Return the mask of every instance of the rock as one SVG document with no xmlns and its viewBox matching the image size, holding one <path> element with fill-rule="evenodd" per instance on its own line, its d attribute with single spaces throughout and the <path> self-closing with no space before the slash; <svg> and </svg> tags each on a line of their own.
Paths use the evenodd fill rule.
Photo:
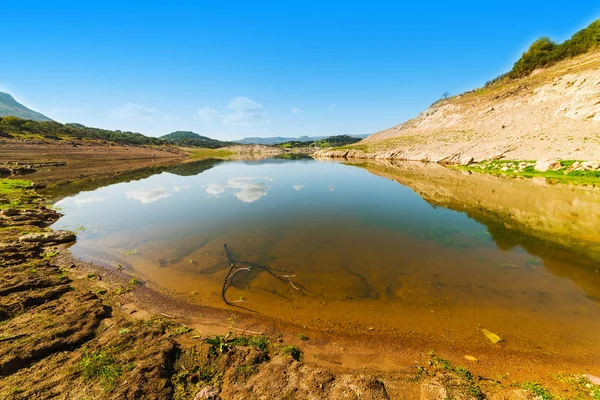
<svg viewBox="0 0 600 400">
<path fill-rule="evenodd" d="M 19 241 L 26 242 L 53 243 L 67 243 L 76 241 L 76 236 L 73 232 L 61 230 L 42 233 L 35 233 L 24 235 L 19 238 Z"/>
<path fill-rule="evenodd" d="M 0 215 L 7 216 L 14 216 L 20 214 L 20 210 L 12 208 L 7 208 L 7 209 L 0 211 Z"/>
<path fill-rule="evenodd" d="M 448 398 L 448 394 L 446 389 L 438 382 L 428 382 L 430 383 L 425 383 L 421 386 L 421 390 L 420 399 L 423 400 L 444 400 Z"/>
<path fill-rule="evenodd" d="M 470 156 L 463 156 L 459 161 L 460 165 L 465 166 L 472 164 L 474 162 L 474 158 Z"/>
<path fill-rule="evenodd" d="M 219 391 L 216 387 L 212 386 L 208 386 L 203 388 L 195 394 L 194 400 L 200 400 L 207 399 L 209 400 L 216 399 L 219 393 Z"/>
<path fill-rule="evenodd" d="M 596 161 L 588 161 L 586 162 L 582 162 L 580 165 L 583 169 L 588 170 L 596 170 L 600 169 L 600 162 Z"/>
<path fill-rule="evenodd" d="M 13 168 L 12 170 L 12 174 L 17 175 L 23 175 L 33 173 L 37 171 L 36 169 L 30 166 L 25 166 L 23 167 L 17 168 Z"/>
<path fill-rule="evenodd" d="M 551 159 L 539 159 L 541 160 L 537 160 L 534 169 L 539 172 L 545 172 L 549 170 L 557 170 L 561 168 L 562 167 L 561 163 L 557 160 Z"/>
<path fill-rule="evenodd" d="M 31 188 L 34 189 L 42 189 L 47 187 L 47 185 L 42 183 L 32 183 Z"/>
<path fill-rule="evenodd" d="M 580 377 L 585 378 L 595 385 L 600 385 L 600 377 L 595 376 L 593 375 L 585 374 Z"/>
</svg>

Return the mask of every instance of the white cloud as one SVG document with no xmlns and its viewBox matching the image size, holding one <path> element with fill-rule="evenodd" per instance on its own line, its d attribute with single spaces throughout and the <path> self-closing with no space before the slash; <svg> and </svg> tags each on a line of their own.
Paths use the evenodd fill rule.
<svg viewBox="0 0 600 400">
<path fill-rule="evenodd" d="M 150 108 L 140 105 L 133 103 L 125 103 L 122 107 L 115 109 L 110 110 L 110 113 L 113 118 L 122 119 L 152 119 L 157 118 L 170 119 L 174 118 L 156 109 Z"/>
<path fill-rule="evenodd" d="M 223 124 L 228 125 L 249 125 L 259 123 L 265 123 L 262 113 L 263 109 L 262 105 L 251 99 L 246 97 L 236 97 L 230 101 L 226 108 L 232 111 L 221 116 Z"/>
<path fill-rule="evenodd" d="M 302 112 L 303 111 L 298 108 L 295 108 L 295 107 L 291 109 L 291 113 L 296 114 L 301 114 Z"/>
<path fill-rule="evenodd" d="M 154 188 L 138 190 L 130 189 L 126 191 L 126 198 L 130 199 L 134 199 L 139 201 L 144 204 L 154 202 L 161 199 L 170 197 L 171 196 L 165 187 L 158 187 Z"/>
<path fill-rule="evenodd" d="M 200 118 L 204 121 L 212 121 L 218 118 L 220 113 L 216 110 L 209 107 L 204 107 L 206 108 L 199 109 L 197 113 Z"/>
<path fill-rule="evenodd" d="M 301 185 L 293 185 L 293 189 L 298 191 L 302 189 L 305 186 Z"/>
<path fill-rule="evenodd" d="M 219 119 L 224 125 L 233 126 L 242 126 L 267 124 L 271 122 L 269 119 L 265 119 L 263 113 L 263 105 L 247 97 L 240 96 L 232 99 L 225 108 L 226 111 L 222 113 L 215 109 L 208 107 L 198 109 L 197 116 L 204 121 L 213 121 Z"/>
</svg>

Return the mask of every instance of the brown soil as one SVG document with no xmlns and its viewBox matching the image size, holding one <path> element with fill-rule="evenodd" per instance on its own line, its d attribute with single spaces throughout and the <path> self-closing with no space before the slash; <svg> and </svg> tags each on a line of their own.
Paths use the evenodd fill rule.
<svg viewBox="0 0 600 400">
<path fill-rule="evenodd" d="M 440 349 L 455 365 L 467 363 L 474 374 L 466 374 L 429 354 L 426 345 L 414 346 L 370 334 L 347 336 L 312 330 L 257 315 L 245 314 L 235 309 L 217 309 L 186 304 L 164 296 L 132 281 L 125 273 L 72 259 L 67 244 L 18 241 L 25 232 L 41 232 L 59 217 L 58 213 L 41 206 L 32 194 L 30 207 L 0 218 L 0 399 L 54 398 L 77 399 L 115 398 L 132 399 L 195 399 L 210 398 L 233 399 L 309 398 L 320 399 L 402 399 L 483 398 L 480 389 L 494 399 L 532 398 L 530 394 L 510 387 L 514 380 L 537 379 L 568 397 L 579 394 L 572 388 L 548 376 L 549 367 L 542 359 L 529 363 L 527 369 L 520 368 L 518 355 L 504 360 L 502 365 L 487 365 L 465 360 L 462 353 L 448 349 Z M 266 335 L 270 343 L 266 349 L 242 343 L 211 353 L 203 339 L 229 333 L 251 336 Z M 39 180 L 58 183 L 72 174 L 58 169 L 40 175 Z M 81 162 L 81 166 L 99 177 L 106 166 Z M 299 361 L 286 351 L 286 343 L 302 348 L 303 356 Z M 132 163 L 120 160 L 123 170 L 133 168 Z M 58 154 L 50 154 L 45 161 L 61 160 Z M 299 339 L 299 333 L 307 335 L 306 340 Z M 42 161 L 31 156 L 29 162 Z M 497 375 L 510 369 L 510 374 Z"/>
<path fill-rule="evenodd" d="M 48 183 L 71 181 L 85 178 L 104 177 L 132 170 L 181 161 L 187 156 L 187 152 L 175 147 L 142 147 L 119 145 L 103 145 L 99 142 L 79 140 L 67 143 L 48 140 L 27 141 L 15 139 L 2 139 L 0 143 L 0 164 L 18 163 L 28 165 L 35 170 L 34 180 L 50 184 Z M 66 163 L 66 168 L 61 166 L 46 166 L 50 163 Z"/>
</svg>

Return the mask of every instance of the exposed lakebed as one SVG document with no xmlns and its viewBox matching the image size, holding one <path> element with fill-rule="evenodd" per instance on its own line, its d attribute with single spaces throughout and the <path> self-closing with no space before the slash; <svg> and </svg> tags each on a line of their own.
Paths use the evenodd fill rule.
<svg viewBox="0 0 600 400">
<path fill-rule="evenodd" d="M 421 164 L 361 164 L 356 166 L 310 160 L 268 160 L 248 162 L 198 163 L 162 171 L 139 180 L 115 184 L 65 198 L 57 203 L 65 214 L 53 227 L 78 231 L 78 241 L 71 249 L 75 256 L 113 267 L 121 266 L 149 286 L 183 301 L 242 312 L 252 311 L 312 329 L 349 334 L 380 334 L 431 350 L 443 345 L 476 349 L 492 346 L 481 330 L 494 331 L 505 339 L 499 349 L 575 358 L 597 358 L 600 353 L 596 332 L 600 329 L 600 266 L 595 253 L 599 192 L 589 189 L 544 186 L 534 182 L 472 175 Z M 221 289 L 231 266 L 223 246 L 226 242 L 235 262 L 223 301 Z M 551 241 L 552 229 L 560 230 Z"/>
</svg>

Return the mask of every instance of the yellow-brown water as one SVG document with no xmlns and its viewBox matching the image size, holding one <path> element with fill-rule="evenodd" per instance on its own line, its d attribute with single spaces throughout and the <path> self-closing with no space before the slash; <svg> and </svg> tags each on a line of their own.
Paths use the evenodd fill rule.
<svg viewBox="0 0 600 400">
<path fill-rule="evenodd" d="M 83 193 L 59 202 L 66 214 L 56 226 L 80 230 L 73 254 L 115 267 L 119 264 L 151 287 L 188 302 L 230 309 L 234 312 L 255 312 L 313 329 L 350 334 L 363 333 L 386 335 L 431 350 L 441 346 L 484 348 L 491 345 L 481 331 L 485 328 L 503 337 L 502 349 L 590 359 L 600 354 L 596 332 L 600 329 L 600 276 L 594 250 L 595 236 L 589 229 L 597 215 L 594 205 L 600 194 L 592 189 L 543 186 L 543 199 L 530 194 L 541 186 L 533 181 L 508 181 L 493 177 L 465 176 L 456 171 L 418 166 L 368 164 L 361 167 L 311 161 L 269 160 L 251 163 L 223 163 L 198 175 L 186 176 L 164 173 L 136 182 L 119 184 Z M 490 184 L 495 192 L 531 199 L 527 201 L 514 198 L 514 207 L 497 208 L 499 202 L 485 192 Z M 232 253 L 235 275 L 228 281 L 224 303 L 221 290 L 230 267 L 224 248 L 225 242 Z M 562 227 L 554 242 L 546 240 L 553 226 Z M 554 203 L 561 213 L 538 207 L 544 202 Z M 523 228 L 537 215 L 540 222 Z M 570 231 L 574 248 L 567 246 Z"/>
</svg>

